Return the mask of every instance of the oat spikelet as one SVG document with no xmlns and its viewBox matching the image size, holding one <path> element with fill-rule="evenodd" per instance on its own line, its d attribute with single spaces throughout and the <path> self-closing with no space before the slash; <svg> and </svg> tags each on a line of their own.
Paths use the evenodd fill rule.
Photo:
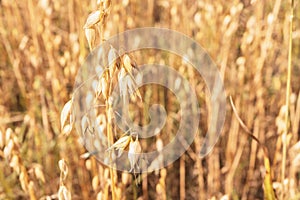
<svg viewBox="0 0 300 200">
<path fill-rule="evenodd" d="M 104 13 L 102 11 L 98 10 L 93 12 L 88 16 L 88 17 L 85 24 L 83 28 L 86 29 L 92 28 L 94 26 L 103 20 L 103 15 Z"/>
<path fill-rule="evenodd" d="M 115 142 L 112 146 L 107 149 L 107 151 L 109 151 L 113 149 L 119 150 L 118 151 L 118 157 L 121 156 L 125 148 L 127 148 L 128 145 L 131 140 L 131 136 L 126 135 L 122 137 Z"/>
<path fill-rule="evenodd" d="M 60 119 L 61 123 L 61 124 L 62 130 L 67 120 L 67 118 L 70 113 L 72 105 L 72 99 L 68 101 L 64 106 L 62 110 Z"/>
<path fill-rule="evenodd" d="M 73 125 L 74 121 L 73 120 L 72 110 L 73 102 L 73 98 L 67 102 L 64 106 L 62 110 L 60 118 L 61 126 L 61 130 L 62 134 L 69 134 L 71 132 Z M 69 116 L 69 123 L 66 123 L 68 118 Z"/>
<path fill-rule="evenodd" d="M 117 66 L 118 66 L 120 61 L 119 61 L 116 50 L 111 46 L 111 47 L 108 54 L 109 70 L 109 74 L 110 78 L 112 78 Z"/>
<path fill-rule="evenodd" d="M 130 162 L 131 167 L 130 172 L 134 172 L 135 168 L 135 165 L 138 169 L 140 167 L 137 164 L 138 161 L 140 156 L 141 151 L 141 147 L 139 142 L 138 140 L 138 136 L 136 136 L 136 140 L 134 141 L 131 137 L 131 140 L 129 146 L 128 158 Z"/>
<path fill-rule="evenodd" d="M 64 185 L 61 185 L 58 192 L 58 199 L 61 200 L 71 200 L 71 194 L 68 190 Z"/>
<path fill-rule="evenodd" d="M 125 101 L 127 93 L 127 88 L 125 76 L 126 76 L 126 72 L 124 68 L 121 68 L 121 69 L 118 75 L 118 81 L 120 93 L 120 95 L 123 99 L 125 105 Z"/>
<path fill-rule="evenodd" d="M 107 81 L 108 80 L 104 77 L 102 77 L 101 80 L 101 91 L 104 98 L 107 99 L 108 97 L 109 87 Z"/>
<path fill-rule="evenodd" d="M 58 163 L 59 167 L 59 168 L 61 172 L 61 177 L 60 175 L 61 181 L 62 182 L 65 180 L 68 173 L 68 168 L 64 159 L 61 160 L 60 159 Z"/>
<path fill-rule="evenodd" d="M 123 65 L 126 71 L 130 74 L 132 74 L 132 70 L 134 65 L 133 64 L 130 58 L 127 54 L 124 54 L 123 59 Z"/>
<path fill-rule="evenodd" d="M 44 183 L 45 183 L 45 179 L 44 174 L 42 170 L 42 166 L 40 165 L 35 165 L 34 168 L 34 173 L 36 177 Z"/>
<path fill-rule="evenodd" d="M 85 134 L 88 129 L 90 125 L 90 123 L 89 118 L 85 115 L 84 115 L 81 120 L 81 129 L 83 134 Z"/>
<path fill-rule="evenodd" d="M 111 7 L 111 0 L 105 0 L 103 3 L 103 7 L 106 12 L 108 12 L 108 11 Z"/>
<path fill-rule="evenodd" d="M 89 48 L 91 52 L 93 49 L 93 48 L 95 42 L 96 36 L 96 32 L 95 28 L 91 27 L 93 28 L 85 28 L 85 35 L 88 42 Z"/>
<path fill-rule="evenodd" d="M 138 87 L 132 75 L 129 75 L 131 74 L 127 72 L 125 68 L 121 68 L 119 73 L 118 76 L 118 81 L 120 93 L 120 95 L 123 99 L 125 105 L 126 101 L 125 101 L 128 94 L 132 97 L 138 96 L 140 100 L 142 100 L 141 95 L 138 89 Z"/>
<path fill-rule="evenodd" d="M 58 193 L 57 192 L 58 198 L 60 200 L 71 200 L 71 194 L 70 192 L 64 184 L 64 182 L 68 173 L 68 167 L 64 159 L 60 159 L 58 163 L 60 171 L 60 185 Z"/>
</svg>

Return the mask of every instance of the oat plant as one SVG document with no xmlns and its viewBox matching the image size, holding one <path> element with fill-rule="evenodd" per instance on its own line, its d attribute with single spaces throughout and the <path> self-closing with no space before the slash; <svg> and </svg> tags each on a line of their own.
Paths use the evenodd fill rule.
<svg viewBox="0 0 300 200">
<path fill-rule="evenodd" d="M 124 105 L 126 105 L 126 99 L 129 98 L 136 100 L 137 98 L 142 99 L 137 87 L 133 74 L 137 67 L 136 63 L 132 57 L 126 52 L 121 54 L 111 45 L 107 50 L 101 47 L 97 50 L 99 55 L 98 59 L 104 59 L 107 65 L 103 66 L 99 65 L 93 66 L 89 66 L 95 68 L 96 75 L 88 78 L 96 78 L 91 85 L 93 86 L 91 101 L 91 108 L 97 113 L 96 119 L 93 123 L 87 112 L 81 119 L 81 127 L 82 135 L 89 134 L 93 134 L 92 124 L 102 124 L 102 127 L 100 131 L 107 139 L 107 144 L 108 148 L 105 151 L 108 158 L 108 163 L 114 163 L 115 158 L 116 156 L 114 150 L 119 151 L 117 156 L 121 156 L 123 151 L 126 149 L 128 150 L 128 159 L 131 167 L 128 171 L 135 173 L 139 167 L 137 164 L 141 151 L 141 146 L 136 133 L 130 131 L 130 130 L 120 135 L 115 132 L 116 131 L 115 112 L 113 106 L 113 102 L 114 100 L 112 95 L 113 89 L 116 84 L 119 86 L 120 96 L 123 101 Z M 84 28 L 90 51 L 94 49 L 96 40 L 100 38 L 100 46 L 104 40 L 103 35 L 106 19 L 110 11 L 111 4 L 110 0 L 98 1 L 98 10 L 92 12 L 87 18 Z M 64 106 L 61 113 L 61 130 L 63 134 L 69 134 L 71 131 L 74 124 L 76 114 L 73 107 L 74 103 L 74 96 L 77 92 L 77 88 L 75 88 L 73 95 L 69 101 Z M 116 191 L 116 180 L 117 182 L 116 172 L 112 165 L 109 170 L 110 172 L 110 182 L 112 199 L 117 199 L 119 198 Z M 115 141 L 115 136 L 119 137 Z M 82 84 L 86 83 L 84 80 Z"/>
</svg>

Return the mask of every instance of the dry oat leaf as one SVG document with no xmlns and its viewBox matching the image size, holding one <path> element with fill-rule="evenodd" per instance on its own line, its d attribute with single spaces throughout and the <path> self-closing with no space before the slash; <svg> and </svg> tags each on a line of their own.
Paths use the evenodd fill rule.
<svg viewBox="0 0 300 200">
<path fill-rule="evenodd" d="M 103 19 L 103 14 L 105 14 L 101 11 L 97 10 L 98 11 L 95 11 L 90 14 L 89 15 L 83 28 L 86 29 L 88 29 L 92 27 L 98 23 Z"/>
<path fill-rule="evenodd" d="M 65 126 L 65 124 L 69 115 L 70 115 L 72 107 L 73 102 L 73 98 L 67 102 L 64 106 L 62 110 L 60 118 L 61 126 L 61 130 L 63 130 Z"/>
<path fill-rule="evenodd" d="M 130 172 L 132 172 L 135 168 L 137 162 L 140 156 L 141 151 L 141 147 L 139 141 L 138 142 L 138 138 L 137 136 L 135 142 L 131 137 L 131 140 L 129 146 L 128 158 L 130 162 L 131 167 Z M 138 168 L 140 167 L 138 166 L 137 166 Z"/>
</svg>

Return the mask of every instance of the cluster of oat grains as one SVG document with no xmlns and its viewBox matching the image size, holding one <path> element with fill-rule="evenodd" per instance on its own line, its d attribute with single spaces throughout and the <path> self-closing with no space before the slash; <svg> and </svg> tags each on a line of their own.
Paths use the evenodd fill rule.
<svg viewBox="0 0 300 200">
<path fill-rule="evenodd" d="M 103 159 L 105 164 L 110 166 L 110 184 L 112 198 L 115 199 L 118 192 L 116 185 L 117 180 L 116 171 L 112 168 L 116 167 L 114 163 L 117 158 L 121 156 L 124 150 L 128 151 L 128 164 L 130 165 L 129 172 L 136 172 L 139 168 L 138 164 L 139 156 L 142 151 L 140 143 L 138 139 L 138 134 L 130 130 L 125 133 L 118 134 L 117 127 L 115 116 L 117 112 L 114 108 L 113 104 L 120 99 L 125 107 L 129 98 L 134 101 L 138 99 L 142 100 L 141 95 L 138 90 L 138 87 L 134 77 L 134 73 L 137 69 L 137 65 L 133 57 L 125 52 L 119 51 L 110 44 L 104 41 L 103 34 L 106 19 L 110 11 L 111 4 L 110 0 L 98 1 L 98 10 L 92 12 L 87 18 L 84 28 L 86 36 L 92 56 L 87 59 L 88 66 L 83 66 L 83 69 L 79 73 L 75 86 L 74 93 L 71 98 L 64 106 L 61 113 L 61 132 L 64 134 L 69 134 L 74 124 L 81 136 L 80 141 L 86 147 L 89 152 L 95 152 L 83 154 L 82 158 L 88 158 L 93 154 L 98 158 Z M 119 89 L 118 100 L 113 94 L 115 87 Z M 100 46 L 93 51 L 97 40 L 101 41 Z M 119 151 L 117 156 L 114 150 Z"/>
</svg>

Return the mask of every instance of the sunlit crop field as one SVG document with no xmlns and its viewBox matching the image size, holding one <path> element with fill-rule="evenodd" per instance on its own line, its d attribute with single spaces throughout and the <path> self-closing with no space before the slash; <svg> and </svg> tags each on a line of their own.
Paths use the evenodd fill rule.
<svg viewBox="0 0 300 200">
<path fill-rule="evenodd" d="M 291 17 L 291 2 L 278 0 L 236 0 L 232 1 L 220 0 L 211 1 L 207 0 L 156 0 L 139 1 L 135 0 L 98 1 L 60 0 L 0 0 L 0 199 L 137 199 L 141 200 L 154 199 L 234 199 L 300 199 L 300 8 L 300 2 L 295 0 L 292 32 L 290 31 Z M 61 117 L 64 106 L 72 97 L 76 75 L 92 49 L 112 36 L 127 30 L 144 27 L 158 27 L 171 29 L 183 33 L 198 42 L 207 52 L 215 63 L 220 72 L 227 95 L 226 118 L 219 140 L 209 155 L 203 158 L 198 157 L 203 137 L 208 129 L 208 119 L 210 119 L 209 93 L 201 76 L 179 57 L 175 55 L 165 56 L 154 51 L 128 53 L 135 63 L 137 68 L 143 63 L 157 63 L 169 65 L 186 77 L 196 92 L 200 107 L 200 118 L 197 136 L 191 146 L 181 157 L 171 164 L 159 170 L 142 174 L 134 174 L 109 168 L 96 160 L 80 142 L 80 136 L 74 127 L 71 131 L 62 130 Z M 169 144 L 181 118 L 177 116 L 179 105 L 173 93 L 158 85 L 141 87 L 136 98 L 129 106 L 131 120 L 143 126 L 149 122 L 149 106 L 154 103 L 163 105 L 168 112 L 166 125 L 158 135 L 152 138 L 139 141 L 143 151 L 152 151 Z M 116 122 L 110 124 L 108 98 L 102 85 L 100 101 L 106 108 L 99 112 L 103 119 L 105 133 L 112 143 L 117 141 L 123 133 L 115 128 Z M 87 18 L 92 12 L 103 9 L 103 6 L 108 8 L 104 17 L 87 32 Z M 287 75 L 289 65 L 291 70 L 291 76 Z M 119 82 L 117 77 L 110 82 Z M 230 103 L 230 95 L 234 106 Z"/>
</svg>

